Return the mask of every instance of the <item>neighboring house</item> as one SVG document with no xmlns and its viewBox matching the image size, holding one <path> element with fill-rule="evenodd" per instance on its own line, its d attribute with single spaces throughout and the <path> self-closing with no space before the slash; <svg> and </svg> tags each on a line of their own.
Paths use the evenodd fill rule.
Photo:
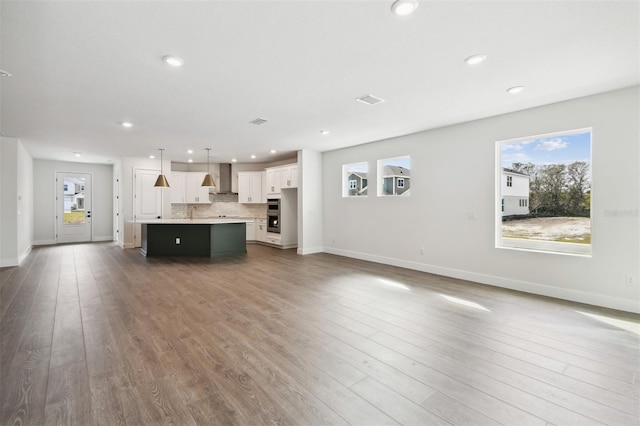
<svg viewBox="0 0 640 426">
<path fill-rule="evenodd" d="M 84 196 L 85 198 L 84 189 L 84 182 L 77 179 L 66 178 L 64 182 L 64 211 L 67 212 L 75 210 L 84 210 Z"/>
<path fill-rule="evenodd" d="M 410 188 L 410 169 L 399 166 L 394 166 L 388 165 L 383 167 L 383 171 L 382 175 L 383 181 L 383 195 L 408 195 Z"/>
<path fill-rule="evenodd" d="M 363 172 L 351 172 L 348 177 L 348 196 L 366 196 L 368 188 L 368 178 L 367 173 Z"/>
<path fill-rule="evenodd" d="M 530 212 L 529 208 L 530 178 L 528 175 L 508 168 L 502 168 L 501 184 L 502 204 L 502 216 L 528 215 Z"/>
</svg>

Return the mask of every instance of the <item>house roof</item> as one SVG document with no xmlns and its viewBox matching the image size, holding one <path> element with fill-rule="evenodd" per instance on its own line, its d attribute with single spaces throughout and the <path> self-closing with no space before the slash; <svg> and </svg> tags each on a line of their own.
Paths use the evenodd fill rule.
<svg viewBox="0 0 640 426">
<path fill-rule="evenodd" d="M 502 168 L 503 172 L 519 175 L 529 177 L 529 175 L 525 173 L 520 172 L 509 168 L 504 167 Z"/>
<path fill-rule="evenodd" d="M 410 169 L 405 168 L 401 166 L 393 166 L 387 165 L 389 166 L 384 166 L 383 171 L 383 177 L 388 177 L 397 176 L 401 177 L 410 178 Z"/>
<path fill-rule="evenodd" d="M 368 179 L 368 173 L 364 172 L 354 172 L 356 171 L 352 172 L 351 171 L 350 175 L 355 175 L 363 179 Z"/>
</svg>

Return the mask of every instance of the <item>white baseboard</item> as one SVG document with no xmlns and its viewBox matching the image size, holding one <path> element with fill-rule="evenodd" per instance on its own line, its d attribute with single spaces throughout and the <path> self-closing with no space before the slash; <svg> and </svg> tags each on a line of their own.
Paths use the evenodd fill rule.
<svg viewBox="0 0 640 426">
<path fill-rule="evenodd" d="M 52 245 L 56 244 L 56 240 L 55 239 L 52 239 L 48 240 L 37 240 L 32 242 L 32 245 L 38 246 L 41 245 Z"/>
<path fill-rule="evenodd" d="M 329 247 L 325 247 L 323 251 L 327 253 L 347 257 L 415 270 L 460 279 L 466 280 L 498 287 L 566 300 L 635 313 L 640 313 L 640 305 L 637 300 L 624 299 L 576 290 L 555 287 L 542 284 L 471 272 L 452 268 L 448 268 L 400 259 L 338 249 Z"/>
<path fill-rule="evenodd" d="M 28 246 L 23 253 L 16 258 L 0 259 L 0 267 L 10 267 L 19 266 L 30 253 L 32 249 L 32 246 Z"/>
<path fill-rule="evenodd" d="M 297 250 L 297 254 L 301 255 L 305 255 L 317 253 L 320 253 L 324 251 L 323 247 L 299 248 Z"/>
<path fill-rule="evenodd" d="M 8 259 L 0 259 L 0 267 L 11 267 L 18 266 L 19 264 L 18 258 L 10 258 Z"/>
<path fill-rule="evenodd" d="M 22 263 L 31 252 L 32 250 L 32 245 L 29 245 L 25 251 L 19 256 L 18 261 L 18 265 Z"/>
<path fill-rule="evenodd" d="M 94 236 L 92 239 L 93 242 L 98 242 L 113 241 L 113 236 Z"/>
</svg>

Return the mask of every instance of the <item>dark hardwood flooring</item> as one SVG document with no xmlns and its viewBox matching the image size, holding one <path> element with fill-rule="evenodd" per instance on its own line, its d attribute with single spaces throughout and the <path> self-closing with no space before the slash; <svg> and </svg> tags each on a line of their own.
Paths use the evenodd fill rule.
<svg viewBox="0 0 640 426">
<path fill-rule="evenodd" d="M 207 424 L 376 425 L 380 424 L 529 425 L 638 425 L 640 391 L 639 316 L 514 292 L 433 275 L 324 254 L 297 256 L 294 251 L 251 245 L 246 256 L 213 259 L 145 258 L 136 250 L 123 250 L 110 243 L 36 247 L 21 267 L 0 269 L 0 424 L 107 424 Z"/>
</svg>

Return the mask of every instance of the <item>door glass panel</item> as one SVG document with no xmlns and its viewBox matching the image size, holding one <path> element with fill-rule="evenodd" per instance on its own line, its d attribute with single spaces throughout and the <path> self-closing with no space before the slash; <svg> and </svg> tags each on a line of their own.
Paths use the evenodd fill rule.
<svg viewBox="0 0 640 426">
<path fill-rule="evenodd" d="M 85 224 L 85 178 L 75 177 L 64 177 L 64 225 Z"/>
</svg>

